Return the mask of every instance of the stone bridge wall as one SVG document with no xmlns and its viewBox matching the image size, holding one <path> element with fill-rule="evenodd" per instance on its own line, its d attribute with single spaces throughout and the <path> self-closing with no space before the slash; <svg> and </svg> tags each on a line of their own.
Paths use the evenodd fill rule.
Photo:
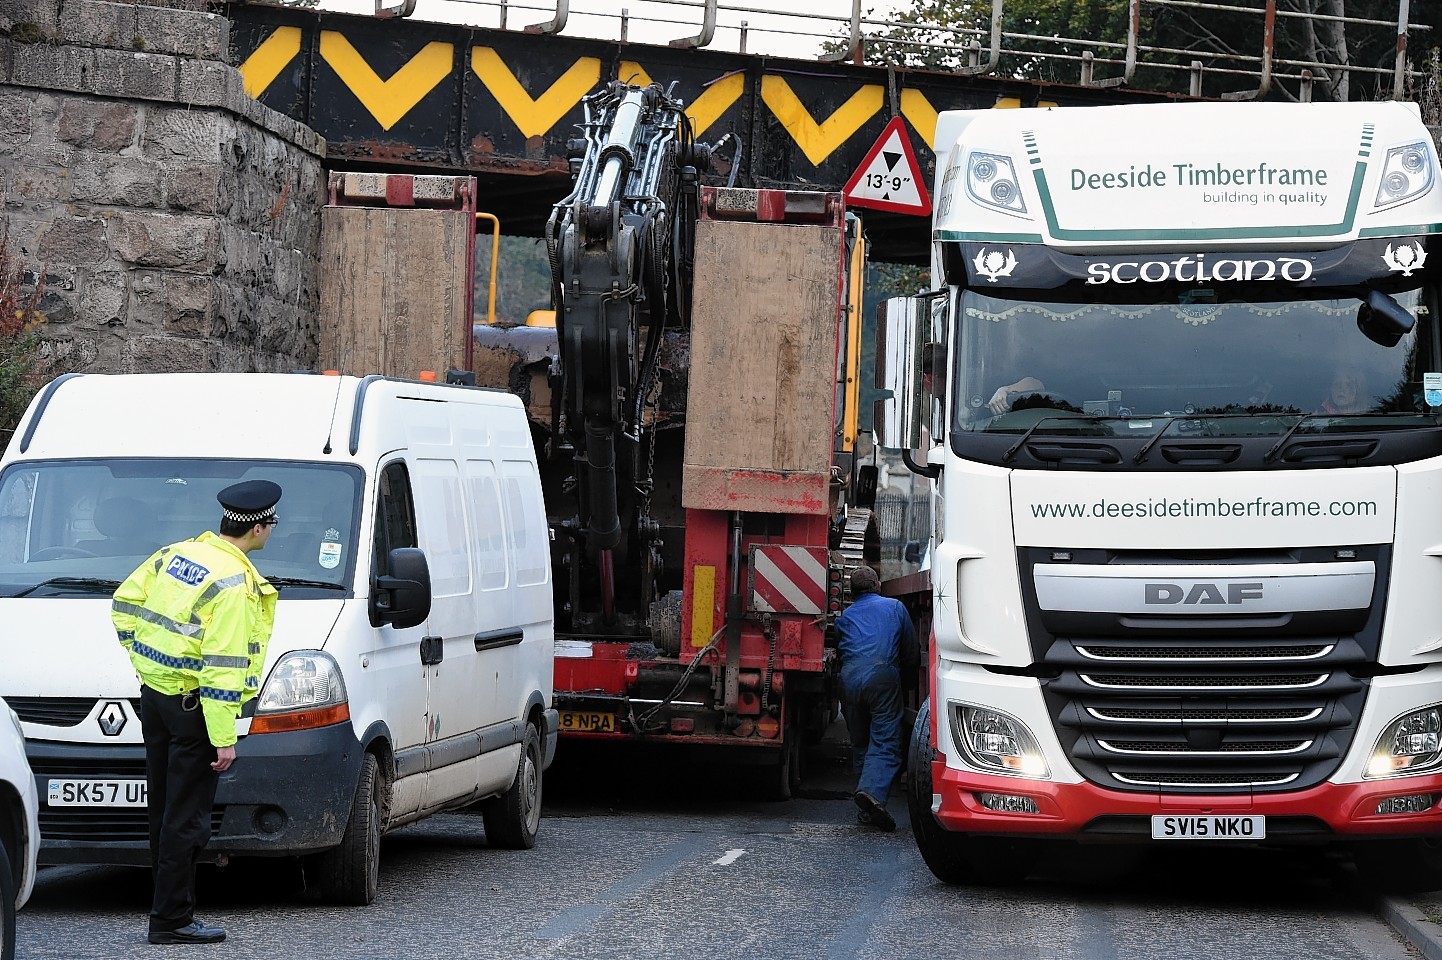
<svg viewBox="0 0 1442 960">
<path fill-rule="evenodd" d="M 316 363 L 320 207 L 325 203 L 324 141 L 309 129 L 247 97 L 239 72 L 229 63 L 229 22 L 222 17 L 193 11 L 82 0 L 0 0 L 0 198 L 11 253 L 45 276 L 43 333 L 53 372 L 283 371 Z"/>
</svg>

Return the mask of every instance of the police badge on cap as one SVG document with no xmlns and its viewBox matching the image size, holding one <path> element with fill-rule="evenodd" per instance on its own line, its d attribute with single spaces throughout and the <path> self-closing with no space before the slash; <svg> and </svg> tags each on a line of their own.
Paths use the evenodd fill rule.
<svg viewBox="0 0 1442 960">
<path fill-rule="evenodd" d="M 275 516 L 275 507 L 282 495 L 281 487 L 272 481 L 262 480 L 252 480 L 232 485 L 220 491 L 217 496 L 225 518 L 237 522 L 255 524 Z"/>
</svg>

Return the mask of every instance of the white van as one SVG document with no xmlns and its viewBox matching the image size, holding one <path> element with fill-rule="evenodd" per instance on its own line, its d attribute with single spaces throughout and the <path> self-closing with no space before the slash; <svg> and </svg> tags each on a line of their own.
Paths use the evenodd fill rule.
<svg viewBox="0 0 1442 960">
<path fill-rule="evenodd" d="M 206 857 L 305 855 L 310 885 L 331 902 L 365 904 L 376 896 L 380 834 L 444 809 L 480 801 L 488 841 L 497 847 L 531 847 L 539 824 L 542 774 L 554 755 L 559 715 L 551 708 L 553 637 L 548 531 L 533 444 L 521 402 L 506 392 L 386 378 L 272 374 L 161 374 L 61 376 L 37 395 L 0 462 L 0 693 L 20 714 L 41 802 L 41 863 L 149 863 L 138 681 L 110 623 L 110 593 L 157 548 L 218 527 L 217 491 L 243 479 L 272 479 L 284 489 L 272 540 L 250 558 L 280 591 L 263 687 L 238 722 L 237 762 L 220 780 Z"/>
</svg>

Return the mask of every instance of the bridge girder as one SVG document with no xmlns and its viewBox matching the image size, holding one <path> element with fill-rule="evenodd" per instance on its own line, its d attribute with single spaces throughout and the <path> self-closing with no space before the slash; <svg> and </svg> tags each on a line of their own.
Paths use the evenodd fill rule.
<svg viewBox="0 0 1442 960">
<path fill-rule="evenodd" d="M 327 140 L 328 166 L 337 169 L 473 175 L 479 179 L 479 207 L 498 216 L 507 235 L 539 236 L 550 209 L 569 189 L 567 146 L 582 118 L 580 99 L 611 79 L 670 84 L 687 104 L 699 140 L 713 142 L 730 133 L 743 143 L 738 185 L 840 191 L 893 115 L 904 116 L 927 184 L 934 178 L 933 134 L 938 111 L 1049 104 L 1065 106 L 1176 99 L 1139 91 L 829 63 L 360 16 L 250 3 L 229 5 L 232 52 L 251 97 L 309 126 Z M 926 219 L 866 211 L 873 254 L 879 260 L 922 262 L 927 257 Z"/>
</svg>

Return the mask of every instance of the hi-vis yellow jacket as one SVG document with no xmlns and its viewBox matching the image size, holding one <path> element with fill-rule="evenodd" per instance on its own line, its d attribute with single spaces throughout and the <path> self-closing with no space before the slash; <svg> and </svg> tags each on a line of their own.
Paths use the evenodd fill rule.
<svg viewBox="0 0 1442 960">
<path fill-rule="evenodd" d="M 121 644 L 127 649 L 140 681 L 163 694 L 198 692 L 211 744 L 220 748 L 236 743 L 235 722 L 243 704 L 257 694 L 274 621 L 276 591 L 239 548 L 209 531 L 197 538 L 164 547 L 135 570 L 113 595 L 112 618 Z"/>
</svg>

